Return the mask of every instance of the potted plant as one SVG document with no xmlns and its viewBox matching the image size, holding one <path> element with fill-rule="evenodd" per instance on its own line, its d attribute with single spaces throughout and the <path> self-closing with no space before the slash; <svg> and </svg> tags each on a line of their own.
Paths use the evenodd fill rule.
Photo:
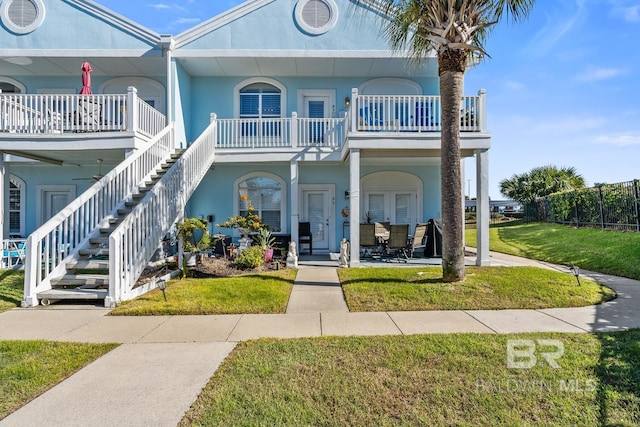
<svg viewBox="0 0 640 427">
<path fill-rule="evenodd" d="M 268 229 L 263 228 L 259 230 L 257 235 L 253 236 L 253 238 L 257 245 L 259 247 L 263 250 L 266 262 L 270 262 L 273 257 L 273 246 L 276 240 Z"/>
<path fill-rule="evenodd" d="M 177 224 L 178 236 L 182 238 L 183 250 L 183 256 L 187 266 L 195 266 L 196 260 L 196 253 L 202 250 L 209 248 L 210 244 L 210 238 L 208 232 L 207 221 L 199 218 L 185 218 Z"/>
</svg>

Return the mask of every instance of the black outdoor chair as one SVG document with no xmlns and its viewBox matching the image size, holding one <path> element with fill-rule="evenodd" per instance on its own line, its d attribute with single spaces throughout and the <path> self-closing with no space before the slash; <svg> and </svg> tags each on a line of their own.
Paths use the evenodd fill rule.
<svg viewBox="0 0 640 427">
<path fill-rule="evenodd" d="M 413 258 L 416 252 L 416 249 L 425 247 L 425 241 L 427 229 L 427 223 L 418 223 L 415 228 L 414 233 L 411 239 L 410 250 L 410 257 Z"/>
<path fill-rule="evenodd" d="M 302 245 L 306 243 L 309 247 L 309 255 L 312 255 L 312 245 L 313 245 L 310 222 L 299 222 L 298 233 L 298 247 L 299 245 L 298 251 L 302 253 Z"/>
<path fill-rule="evenodd" d="M 364 223 L 360 225 L 360 247 L 363 251 L 361 256 L 364 258 L 373 256 L 372 250 L 374 250 L 378 244 L 375 233 L 375 224 L 371 223 Z"/>
<path fill-rule="evenodd" d="M 399 263 L 401 261 L 406 263 L 409 257 L 410 247 L 408 241 L 408 236 L 409 224 L 392 224 L 390 227 L 389 240 L 388 238 L 387 249 L 390 255 L 395 257 Z"/>
</svg>

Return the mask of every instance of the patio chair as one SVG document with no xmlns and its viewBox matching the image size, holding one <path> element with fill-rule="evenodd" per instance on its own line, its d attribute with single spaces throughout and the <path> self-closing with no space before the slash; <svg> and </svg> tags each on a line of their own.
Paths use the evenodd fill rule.
<svg viewBox="0 0 640 427">
<path fill-rule="evenodd" d="M 380 110 L 376 111 L 372 106 L 368 107 L 364 107 L 360 108 L 359 113 L 359 129 L 364 130 L 368 130 L 379 131 L 383 129 L 384 123 L 382 119 L 380 114 L 375 114 L 380 112 Z"/>
<path fill-rule="evenodd" d="M 364 223 L 360 225 L 360 247 L 362 251 L 362 258 L 366 258 L 368 254 L 368 257 L 374 257 L 372 252 L 378 245 L 375 233 L 375 224 L 371 223 Z"/>
<path fill-rule="evenodd" d="M 408 241 L 409 224 L 392 224 L 390 227 L 389 239 L 387 245 L 387 250 L 392 257 L 395 256 L 398 262 L 404 262 L 406 263 L 409 257 L 409 253 L 410 247 Z"/>
<path fill-rule="evenodd" d="M 420 223 L 416 225 L 413 236 L 410 240 L 411 241 L 410 248 L 410 257 L 413 258 L 417 248 L 425 248 L 425 243 L 424 243 L 426 235 L 427 229 L 427 223 Z"/>
<path fill-rule="evenodd" d="M 312 240 L 311 227 L 310 222 L 299 222 L 298 231 L 298 252 L 302 252 L 302 245 L 305 244 L 309 246 L 309 255 L 312 255 L 312 247 L 313 243 Z"/>
<path fill-rule="evenodd" d="M 26 241 L 22 240 L 5 240 L 3 244 L 2 262 L 0 268 L 15 268 L 20 265 L 24 265 L 26 254 Z"/>
</svg>

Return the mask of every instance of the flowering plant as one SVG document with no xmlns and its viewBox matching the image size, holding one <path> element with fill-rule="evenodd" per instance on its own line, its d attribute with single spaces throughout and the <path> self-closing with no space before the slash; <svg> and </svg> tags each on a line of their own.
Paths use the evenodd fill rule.
<svg viewBox="0 0 640 427">
<path fill-rule="evenodd" d="M 256 214 L 255 209 L 252 205 L 251 201 L 248 196 L 242 195 L 240 200 L 247 202 L 247 212 L 243 215 L 232 216 L 224 222 L 220 224 L 216 224 L 216 227 L 223 228 L 241 229 L 245 232 L 256 232 L 264 229 L 268 229 L 268 224 L 263 223 L 260 217 Z"/>
<path fill-rule="evenodd" d="M 349 207 L 344 207 L 341 212 L 341 214 L 343 217 L 344 218 L 348 218 L 350 214 L 350 210 Z"/>
</svg>

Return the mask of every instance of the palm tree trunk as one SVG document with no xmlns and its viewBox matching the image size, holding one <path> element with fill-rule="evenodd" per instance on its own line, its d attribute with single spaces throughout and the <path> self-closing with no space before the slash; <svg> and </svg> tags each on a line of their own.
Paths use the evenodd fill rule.
<svg viewBox="0 0 640 427">
<path fill-rule="evenodd" d="M 463 281 L 465 276 L 463 236 L 464 230 L 462 198 L 460 139 L 460 105 L 462 94 L 463 79 L 466 63 L 467 54 L 464 50 L 444 49 L 438 53 L 441 103 L 442 111 L 441 172 L 442 211 L 443 227 L 442 256 L 443 278 L 444 282 Z"/>
</svg>

